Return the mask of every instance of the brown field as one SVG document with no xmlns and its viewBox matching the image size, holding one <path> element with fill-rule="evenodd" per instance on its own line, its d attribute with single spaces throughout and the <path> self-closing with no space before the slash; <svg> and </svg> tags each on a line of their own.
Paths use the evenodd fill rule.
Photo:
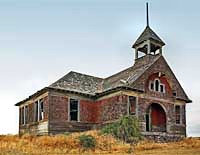
<svg viewBox="0 0 200 155">
<path fill-rule="evenodd" d="M 68 135 L 46 136 L 40 136 L 38 137 L 26 135 L 19 137 L 15 135 L 0 135 L 0 155 L 7 155 L 38 154 L 79 154 L 123 154 L 146 155 L 200 155 L 200 138 L 188 138 L 183 140 L 179 142 L 167 143 L 155 143 L 148 141 L 143 141 L 139 143 L 135 146 L 132 146 L 116 139 L 109 135 L 105 136 L 100 135 L 98 131 L 88 131 L 83 134 L 88 134 L 93 135 L 96 139 L 97 143 L 95 149 L 87 150 L 80 146 L 78 136 L 84 133 L 75 133 Z"/>
</svg>

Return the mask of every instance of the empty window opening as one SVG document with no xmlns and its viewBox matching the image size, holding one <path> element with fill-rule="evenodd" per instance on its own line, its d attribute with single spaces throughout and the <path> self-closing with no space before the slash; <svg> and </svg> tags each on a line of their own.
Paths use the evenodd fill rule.
<svg viewBox="0 0 200 155">
<path fill-rule="evenodd" d="M 151 90 L 154 90 L 154 84 L 155 83 L 151 82 L 150 87 Z"/>
<path fill-rule="evenodd" d="M 180 124 L 180 123 L 181 117 L 180 119 L 181 116 L 180 111 L 180 107 L 181 106 L 177 105 L 175 107 L 175 112 L 176 120 L 176 124 Z"/>
<path fill-rule="evenodd" d="M 160 84 L 160 92 L 164 93 L 164 85 L 162 84 Z"/>
<path fill-rule="evenodd" d="M 79 104 L 77 103 L 79 103 L 77 99 L 70 99 L 70 114 L 69 118 L 70 116 L 70 121 L 78 121 L 78 114 Z"/>
<path fill-rule="evenodd" d="M 177 97 L 175 96 L 177 96 L 177 93 L 175 92 L 173 92 L 173 96 Z"/>
<path fill-rule="evenodd" d="M 160 93 L 165 93 L 165 85 L 161 83 L 159 79 L 155 79 L 154 81 L 150 81 L 149 84 L 149 89 L 153 91 L 162 92 Z"/>
<path fill-rule="evenodd" d="M 36 101 L 35 104 L 34 108 L 34 112 L 35 114 L 34 113 L 35 121 L 36 123 L 38 120 L 38 101 Z"/>
<path fill-rule="evenodd" d="M 21 110 L 22 115 L 20 116 L 22 116 L 21 119 L 21 124 L 24 125 L 25 123 L 25 118 L 24 111 L 24 107 L 22 107 Z"/>
<path fill-rule="evenodd" d="M 155 80 L 155 91 L 159 91 L 159 81 L 157 80 Z"/>
<path fill-rule="evenodd" d="M 44 108 L 43 101 L 42 98 L 39 102 L 39 120 L 43 120 L 44 118 Z"/>
<path fill-rule="evenodd" d="M 129 114 L 131 115 L 135 115 L 136 111 L 136 97 L 133 96 L 129 96 Z"/>
<path fill-rule="evenodd" d="M 27 124 L 28 122 L 28 106 L 25 106 L 25 110 L 24 119 L 24 123 Z"/>
</svg>

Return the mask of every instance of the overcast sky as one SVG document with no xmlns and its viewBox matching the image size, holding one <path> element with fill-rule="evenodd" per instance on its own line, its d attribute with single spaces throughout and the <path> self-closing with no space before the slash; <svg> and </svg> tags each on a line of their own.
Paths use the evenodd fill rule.
<svg viewBox="0 0 200 155">
<path fill-rule="evenodd" d="M 145 27 L 145 0 L 28 0 L 0 0 L 0 103 L 0 134 L 5 134 L 9 133 L 16 134 L 18 131 L 18 108 L 14 106 L 15 103 L 24 99 L 30 95 L 55 81 L 72 70 L 101 77 L 106 77 L 124 69 L 132 65 L 134 61 L 134 53 L 131 47 L 133 43 L 141 33 Z M 189 136 L 200 136 L 200 96 L 199 92 L 200 84 L 200 45 L 200 12 L 199 8 L 200 4 L 198 0 L 189 1 L 177 0 L 159 1 L 161 0 L 151 0 L 150 4 L 150 25 L 155 32 L 165 41 L 166 45 L 163 50 L 164 56 L 188 95 L 194 102 L 187 105 L 187 132 Z"/>
</svg>

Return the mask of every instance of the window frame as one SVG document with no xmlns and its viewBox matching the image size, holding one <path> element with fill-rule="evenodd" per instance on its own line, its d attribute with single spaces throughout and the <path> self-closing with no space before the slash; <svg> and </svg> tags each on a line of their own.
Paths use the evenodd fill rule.
<svg viewBox="0 0 200 155">
<path fill-rule="evenodd" d="M 38 102 L 38 121 L 40 121 L 44 120 L 44 103 L 43 99 L 39 99 Z"/>
<path fill-rule="evenodd" d="M 149 81 L 149 90 L 151 91 L 163 93 L 166 93 L 166 89 L 165 84 L 161 83 L 160 79 L 159 78 L 155 78 L 153 81 Z M 161 91 L 161 85 L 163 87 L 163 91 Z M 158 83 L 158 90 L 157 88 L 156 84 L 157 85 Z"/>
<path fill-rule="evenodd" d="M 68 121 L 73 122 L 80 122 L 80 100 L 76 98 L 69 98 L 68 103 Z M 72 100 L 76 100 L 77 102 L 77 120 L 71 120 L 71 113 L 70 108 L 71 104 L 70 106 L 71 102 L 70 101 Z"/>
<path fill-rule="evenodd" d="M 137 109 L 137 97 L 135 96 L 128 96 L 128 108 L 127 106 L 128 110 L 127 108 L 128 114 L 129 115 L 136 115 Z M 134 106 L 133 104 L 134 108 L 134 112 L 131 112 L 131 107 L 132 107 L 130 102 L 130 98 L 134 97 L 132 98 L 134 98 L 134 104 L 133 102 Z"/>
<path fill-rule="evenodd" d="M 181 117 L 181 105 L 175 105 L 174 109 L 175 108 L 175 124 L 177 125 L 181 125 L 182 124 Z M 179 111 L 177 114 L 177 109 L 176 108 L 179 107 Z"/>
</svg>

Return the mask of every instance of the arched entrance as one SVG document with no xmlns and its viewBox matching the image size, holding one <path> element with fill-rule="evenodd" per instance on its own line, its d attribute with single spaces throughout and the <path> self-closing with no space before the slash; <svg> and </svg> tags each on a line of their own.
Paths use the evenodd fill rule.
<svg viewBox="0 0 200 155">
<path fill-rule="evenodd" d="M 166 114 L 164 110 L 161 105 L 160 105 L 156 103 L 152 103 L 148 108 L 146 114 L 146 131 L 159 132 L 166 132 Z"/>
</svg>

